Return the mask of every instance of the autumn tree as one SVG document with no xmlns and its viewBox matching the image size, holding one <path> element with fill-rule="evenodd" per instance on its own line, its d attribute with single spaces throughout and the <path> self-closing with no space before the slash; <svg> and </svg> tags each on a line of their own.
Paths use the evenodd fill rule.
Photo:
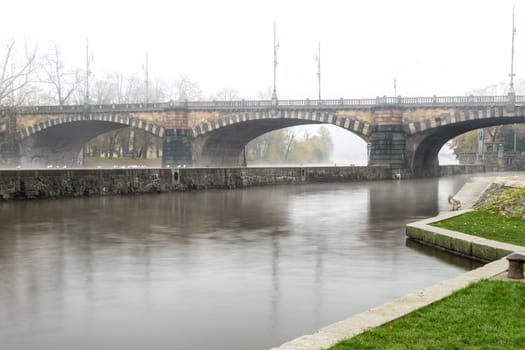
<svg viewBox="0 0 525 350">
<path fill-rule="evenodd" d="M 330 158 L 333 150 L 333 144 L 331 136 L 328 130 L 324 127 L 320 127 L 316 132 L 312 134 L 309 129 L 304 130 L 302 137 L 297 135 L 297 130 L 293 128 L 281 129 L 263 135 L 251 141 L 247 146 L 247 161 L 255 163 L 279 164 L 282 163 L 304 164 L 313 163 L 325 163 L 330 162 Z"/>
</svg>

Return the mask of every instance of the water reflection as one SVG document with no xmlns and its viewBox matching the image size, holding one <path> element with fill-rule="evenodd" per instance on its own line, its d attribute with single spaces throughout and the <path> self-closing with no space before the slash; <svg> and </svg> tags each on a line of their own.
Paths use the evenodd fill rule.
<svg viewBox="0 0 525 350">
<path fill-rule="evenodd" d="M 446 203 L 446 196 L 465 181 L 457 177 L 437 180 L 357 183 L 275 187 L 230 191 L 0 203 L 0 339 L 5 349 L 175 349 L 199 348 L 265 349 L 396 297 L 456 275 L 474 266 L 461 259 L 405 244 L 404 226 L 408 221 L 434 214 Z"/>
</svg>

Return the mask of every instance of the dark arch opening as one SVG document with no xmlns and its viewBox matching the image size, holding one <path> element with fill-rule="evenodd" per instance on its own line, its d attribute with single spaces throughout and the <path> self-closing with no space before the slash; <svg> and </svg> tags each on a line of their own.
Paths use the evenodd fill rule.
<svg viewBox="0 0 525 350">
<path fill-rule="evenodd" d="M 24 166 L 34 166 L 38 167 L 51 165 L 56 166 L 78 167 L 83 165 L 82 152 L 83 146 L 99 135 L 127 127 L 129 125 L 118 123 L 95 120 L 80 120 L 48 127 L 29 136 L 22 139 L 21 146 L 21 164 Z"/>
</svg>

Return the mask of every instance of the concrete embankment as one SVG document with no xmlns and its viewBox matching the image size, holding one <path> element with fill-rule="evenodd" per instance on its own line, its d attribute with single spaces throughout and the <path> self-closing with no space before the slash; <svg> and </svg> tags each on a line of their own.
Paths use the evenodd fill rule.
<svg viewBox="0 0 525 350">
<path fill-rule="evenodd" d="M 406 233 L 408 237 L 418 242 L 451 252 L 460 255 L 485 262 L 490 262 L 504 257 L 513 252 L 523 250 L 523 247 L 469 235 L 433 226 L 430 224 L 440 221 L 459 215 L 471 210 L 470 208 L 486 189 L 493 183 L 504 184 L 514 186 L 518 186 L 524 182 L 516 181 L 512 182 L 513 176 L 507 176 L 503 177 L 476 177 L 467 182 L 455 196 L 461 199 L 462 205 L 465 209 L 457 211 L 443 212 L 434 217 L 411 223 L 406 226 Z"/>
<path fill-rule="evenodd" d="M 203 168 L 155 169 L 151 168 L 127 169 L 50 169 L 28 170 L 0 170 L 0 199 L 24 199 L 74 197 L 94 195 L 109 195 L 170 192 L 215 189 L 233 189 L 253 186 L 329 182 L 382 180 L 391 179 L 392 175 L 388 167 L 378 166 L 368 167 L 309 167 Z"/>
</svg>

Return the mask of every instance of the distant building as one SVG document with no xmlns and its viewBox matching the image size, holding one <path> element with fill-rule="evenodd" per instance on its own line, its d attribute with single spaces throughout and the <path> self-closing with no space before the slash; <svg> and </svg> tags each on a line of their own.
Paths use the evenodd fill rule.
<svg viewBox="0 0 525 350">
<path fill-rule="evenodd" d="M 459 164 L 472 165 L 477 165 L 482 164 L 487 166 L 488 170 L 499 171 L 525 170 L 525 152 L 516 152 L 504 150 L 503 144 L 494 142 L 484 142 L 482 145 L 482 151 L 478 152 L 471 152 L 459 153 L 458 156 Z"/>
</svg>

